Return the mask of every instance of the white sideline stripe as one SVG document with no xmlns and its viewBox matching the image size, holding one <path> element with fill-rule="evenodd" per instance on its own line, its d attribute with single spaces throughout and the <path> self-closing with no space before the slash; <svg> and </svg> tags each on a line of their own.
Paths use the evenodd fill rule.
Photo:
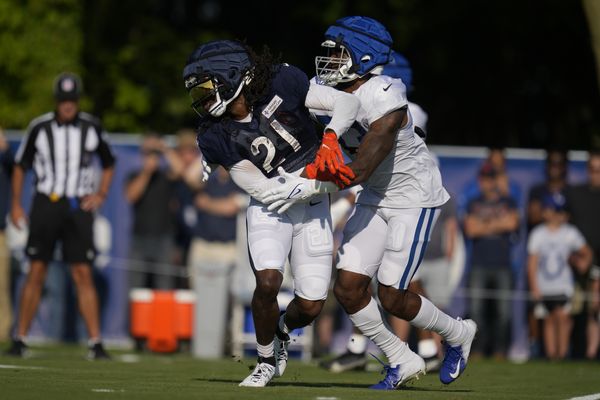
<svg viewBox="0 0 600 400">
<path fill-rule="evenodd" d="M 101 393 L 111 393 L 120 392 L 124 392 L 124 389 L 117 389 L 119 390 L 113 389 L 98 388 L 96 389 L 91 389 L 92 392 Z"/>
<path fill-rule="evenodd" d="M 10 365 L 0 364 L 0 369 L 45 369 L 45 367 L 27 366 L 14 365 Z"/>
<path fill-rule="evenodd" d="M 600 398 L 600 393 L 594 393 L 596 394 L 584 395 L 586 396 L 575 397 L 567 399 L 568 400 L 599 400 Z"/>
<path fill-rule="evenodd" d="M 316 397 L 315 400 L 336 400 L 339 398 L 335 397 Z"/>
</svg>

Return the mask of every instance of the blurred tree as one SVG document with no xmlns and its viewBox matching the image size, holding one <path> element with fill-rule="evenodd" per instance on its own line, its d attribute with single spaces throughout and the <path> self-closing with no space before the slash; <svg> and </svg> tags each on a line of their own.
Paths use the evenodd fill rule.
<svg viewBox="0 0 600 400">
<path fill-rule="evenodd" d="M 81 6 L 78 0 L 32 0 L 28 1 L 10 0 L 1 0 L 0 5 L 0 82 L 0 126 L 23 129 L 33 117 L 53 109 L 52 84 L 57 74 L 64 71 L 81 73 L 81 63 L 82 34 L 80 29 L 81 21 Z M 85 97 L 84 106 L 89 104 L 89 97 Z"/>
<path fill-rule="evenodd" d="M 583 3 L 588 23 L 592 45 L 595 57 L 596 75 L 598 83 L 600 80 L 600 3 L 596 0 L 583 0 Z M 600 132 L 594 132 L 592 140 L 592 145 L 597 148 L 600 148 Z"/>
<path fill-rule="evenodd" d="M 285 61 L 299 66 L 310 76 L 314 75 L 314 57 L 321 52 L 320 44 L 327 26 L 343 15 L 364 15 L 374 17 L 386 25 L 394 38 L 394 47 L 410 59 L 414 72 L 414 91 L 412 99 L 424 107 L 430 116 L 429 141 L 435 144 L 475 145 L 502 145 L 520 147 L 545 147 L 552 144 L 573 148 L 588 148 L 600 131 L 600 100 L 592 50 L 582 2 L 557 0 L 504 0 L 447 2 L 442 0 L 384 0 L 373 2 L 346 0 L 287 2 L 271 0 L 244 3 L 213 0 L 150 0 L 142 2 L 131 0 L 2 0 L 0 7 L 0 124 L 19 129 L 33 117 L 51 106 L 51 83 L 55 74 L 66 68 L 81 73 L 86 87 L 86 102 L 92 112 L 102 117 L 107 130 L 133 132 L 152 130 L 169 133 L 183 126 L 193 126 L 195 119 L 181 81 L 181 72 L 188 54 L 200 43 L 214 38 L 232 38 L 244 40 L 257 49 L 266 44 Z"/>
</svg>

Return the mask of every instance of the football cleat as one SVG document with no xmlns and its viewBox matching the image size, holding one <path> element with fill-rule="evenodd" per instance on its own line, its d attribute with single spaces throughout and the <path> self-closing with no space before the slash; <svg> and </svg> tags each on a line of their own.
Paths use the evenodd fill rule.
<svg viewBox="0 0 600 400">
<path fill-rule="evenodd" d="M 28 356 L 29 351 L 27 346 L 22 339 L 13 339 L 11 345 L 11 346 L 5 353 L 5 355 L 10 356 L 25 358 Z"/>
<path fill-rule="evenodd" d="M 447 345 L 446 352 L 440 371 L 439 377 L 441 382 L 445 384 L 450 384 L 460 376 L 466 368 L 471 346 L 477 330 L 477 324 L 472 320 L 469 319 L 461 321 L 465 328 L 465 337 L 463 343 L 455 346 Z"/>
<path fill-rule="evenodd" d="M 288 356 L 288 349 L 290 341 L 290 335 L 281 331 L 278 326 L 274 340 L 274 353 L 276 362 L 275 367 L 274 377 L 281 377 L 284 373 L 287 366 Z"/>
<path fill-rule="evenodd" d="M 275 370 L 275 366 L 268 363 L 259 357 L 257 364 L 253 372 L 247 377 L 238 385 L 241 387 L 265 387 L 271 380 L 274 376 Z"/>
<path fill-rule="evenodd" d="M 88 353 L 86 358 L 89 360 L 110 360 L 111 358 L 104 348 L 101 342 L 97 342 L 89 346 Z"/>
<path fill-rule="evenodd" d="M 368 361 L 366 357 L 365 353 L 353 353 L 347 350 L 347 352 L 333 359 L 326 362 L 321 363 L 322 367 L 334 373 L 339 373 L 356 369 L 365 369 Z"/>
<path fill-rule="evenodd" d="M 409 361 L 394 367 L 383 364 L 379 359 L 375 357 L 378 361 L 384 365 L 384 370 L 381 372 L 386 374 L 385 378 L 375 385 L 370 386 L 370 389 L 381 390 L 394 390 L 411 382 L 419 379 L 420 376 L 426 374 L 425 363 L 421 357 L 413 353 L 414 355 L 413 359 Z"/>
</svg>

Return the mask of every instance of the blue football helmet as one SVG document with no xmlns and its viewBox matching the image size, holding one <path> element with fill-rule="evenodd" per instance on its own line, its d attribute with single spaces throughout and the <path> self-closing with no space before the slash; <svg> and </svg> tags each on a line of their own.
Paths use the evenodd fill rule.
<svg viewBox="0 0 600 400">
<path fill-rule="evenodd" d="M 218 40 L 206 43 L 195 49 L 189 57 L 183 72 L 183 77 L 186 89 L 192 99 L 192 108 L 202 117 L 209 115 L 219 117 L 223 115 L 227 107 L 241 92 L 244 86 L 251 82 L 252 76 L 253 64 L 245 47 L 239 42 L 228 40 Z"/>
<path fill-rule="evenodd" d="M 410 64 L 406 58 L 402 55 L 396 51 L 392 51 L 390 58 L 389 63 L 383 67 L 382 75 L 386 75 L 394 78 L 400 78 L 407 88 L 407 92 L 412 89 L 412 70 Z"/>
<path fill-rule="evenodd" d="M 368 74 L 381 74 L 382 66 L 388 63 L 391 51 L 392 41 L 391 35 L 382 24 L 372 18 L 360 16 L 352 16 L 339 19 L 325 31 L 325 40 L 321 46 L 327 48 L 327 56 L 319 56 L 315 57 L 317 83 L 334 86 L 340 83 L 349 82 Z"/>
</svg>

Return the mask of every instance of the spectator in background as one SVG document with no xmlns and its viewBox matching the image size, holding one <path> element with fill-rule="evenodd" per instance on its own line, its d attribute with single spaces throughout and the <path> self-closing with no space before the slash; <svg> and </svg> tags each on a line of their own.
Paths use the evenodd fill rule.
<svg viewBox="0 0 600 400">
<path fill-rule="evenodd" d="M 231 179 L 228 172 L 222 167 L 218 167 L 210 176 L 204 187 L 195 195 L 195 203 L 197 210 L 197 221 L 193 233 L 189 255 L 189 264 L 193 287 L 197 295 L 196 312 L 196 326 L 195 335 L 202 340 L 194 340 L 193 351 L 197 357 L 214 357 L 223 356 L 226 319 L 228 312 L 229 276 L 236 259 L 236 229 L 238 213 L 245 208 L 248 199 Z"/>
<path fill-rule="evenodd" d="M 542 199 L 542 213 L 543 223 L 533 228 L 528 241 L 528 274 L 531 293 L 536 305 L 536 316 L 544 319 L 543 328 L 544 347 L 546 356 L 553 360 L 564 359 L 567 355 L 572 324 L 570 316 L 570 305 L 574 291 L 573 272 L 570 263 L 581 273 L 585 273 L 591 264 L 592 253 L 584 238 L 578 229 L 572 225 L 567 223 L 568 218 L 565 197 L 559 193 L 547 193 Z"/>
<path fill-rule="evenodd" d="M 202 186 L 202 164 L 199 151 L 196 142 L 196 132 L 191 129 L 182 129 L 176 133 L 176 151 L 181 161 L 183 169 L 180 179 L 176 182 L 175 187 L 176 216 L 175 225 L 175 237 L 176 253 L 174 259 L 174 264 L 182 266 L 187 266 L 188 262 L 188 254 L 191 243 L 193 232 L 197 222 L 197 213 L 194 202 L 195 195 Z M 179 280 L 177 288 L 188 288 L 187 278 Z"/>
<path fill-rule="evenodd" d="M 534 227 L 543 222 L 542 211 L 542 204 L 545 197 L 550 194 L 560 194 L 564 196 L 568 188 L 567 177 L 567 152 L 556 149 L 547 151 L 545 166 L 545 181 L 535 185 L 529 190 L 527 208 L 527 231 L 530 232 Z M 534 302 L 529 302 L 528 307 L 528 318 L 530 346 L 534 356 L 539 353 L 541 340 L 539 319 L 534 316 Z"/>
<path fill-rule="evenodd" d="M 509 293 L 512 288 L 511 266 L 511 235 L 517 232 L 519 225 L 519 216 L 515 199 L 506 194 L 503 185 L 498 183 L 497 171 L 490 162 L 486 160 L 480 168 L 478 176 L 480 194 L 468 203 L 464 226 L 465 235 L 472 240 L 471 266 L 469 282 L 471 296 L 470 303 L 470 316 L 478 323 L 480 331 L 473 345 L 472 352 L 481 355 L 490 352 L 501 359 L 505 356 L 509 345 L 509 333 L 511 306 Z M 495 307 L 495 314 L 492 319 L 485 305 Z M 493 299 L 486 300 L 488 290 L 493 292 Z"/>
<path fill-rule="evenodd" d="M 148 133 L 144 135 L 140 149 L 142 157 L 142 168 L 129 176 L 125 188 L 125 198 L 133 206 L 133 228 L 130 251 L 131 268 L 129 276 L 129 288 L 173 289 L 177 272 L 171 266 L 173 251 L 174 184 L 180 177 L 183 169 L 183 165 L 177 154 L 173 149 L 169 148 L 159 135 L 155 133 Z M 166 167 L 162 164 L 166 160 Z"/>
<path fill-rule="evenodd" d="M 600 270 L 598 266 L 600 262 L 600 214 L 599 210 L 600 200 L 600 151 L 591 151 L 587 164 L 588 182 L 571 187 L 567 192 L 567 202 L 569 206 L 571 217 L 571 223 L 579 229 L 592 249 L 593 253 L 594 264 L 585 275 L 576 275 L 576 290 L 587 293 L 587 300 L 582 304 L 580 313 L 575 315 L 573 345 L 573 356 L 578 357 L 584 355 L 590 359 L 597 358 L 600 330 L 599 324 L 600 302 Z M 585 349 L 581 344 L 586 343 Z"/>
<path fill-rule="evenodd" d="M 542 202 L 546 195 L 558 193 L 564 196 L 568 189 L 567 176 L 568 171 L 567 168 L 568 160 L 566 151 L 558 150 L 554 149 L 547 152 L 545 167 L 545 173 L 546 177 L 545 181 L 531 187 L 528 197 L 527 212 L 527 224 L 529 232 L 538 224 L 543 222 L 542 211 Z"/>
<path fill-rule="evenodd" d="M 62 260 L 71 265 L 71 274 L 76 285 L 79 308 L 87 327 L 90 349 L 88 357 L 92 359 L 109 358 L 100 341 L 100 332 L 98 299 L 92 276 L 91 264 L 95 257 L 93 238 L 93 212 L 101 206 L 107 196 L 114 169 L 115 160 L 99 121 L 93 116 L 79 111 L 79 100 L 81 93 L 81 81 L 75 74 L 66 73 L 58 76 L 54 83 L 55 112 L 42 115 L 32 121 L 17 153 L 12 179 L 11 221 L 15 226 L 23 228 L 26 221 L 26 215 L 20 201 L 26 170 L 33 168 L 36 175 L 35 184 L 36 191 L 30 213 L 29 234 L 26 253 L 30 260 L 30 268 L 21 294 L 16 334 L 8 354 L 22 357 L 27 349 L 24 340 L 37 309 L 47 272 L 57 241 L 62 241 Z M 95 153 L 99 156 L 103 171 L 97 191 L 92 157 Z"/>
<path fill-rule="evenodd" d="M 10 298 L 10 263 L 9 250 L 5 233 L 6 225 L 6 217 L 8 210 L 8 204 L 10 189 L 10 179 L 13 167 L 13 155 L 8 142 L 5 137 L 2 129 L 0 126 L 0 342 L 8 339 L 12 318 L 12 308 Z"/>
<path fill-rule="evenodd" d="M 496 184 L 502 196 L 511 197 L 519 204 L 521 197 L 521 190 L 517 183 L 509 178 L 506 168 L 506 160 L 504 148 L 500 147 L 490 147 L 487 159 L 496 172 Z"/>
</svg>

